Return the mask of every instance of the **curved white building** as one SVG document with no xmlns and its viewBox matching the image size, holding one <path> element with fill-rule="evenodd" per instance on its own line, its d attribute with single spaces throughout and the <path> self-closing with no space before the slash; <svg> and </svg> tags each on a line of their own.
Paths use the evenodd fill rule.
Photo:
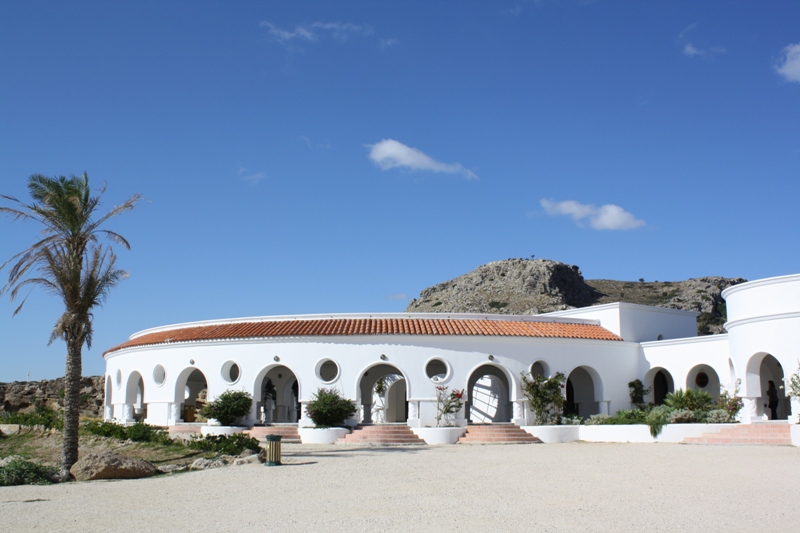
<svg viewBox="0 0 800 533">
<path fill-rule="evenodd" d="M 307 424 L 304 406 L 320 387 L 334 387 L 360 407 L 353 422 L 404 422 L 413 427 L 434 426 L 436 385 L 468 391 L 468 405 L 457 416 L 457 424 L 505 422 L 528 426 L 530 413 L 521 389 L 520 373 L 551 375 L 562 371 L 567 377 L 567 408 L 583 417 L 631 408 L 627 383 L 637 378 L 653 389 L 648 400 L 660 403 L 667 393 L 678 388 L 700 388 L 718 396 L 720 385 L 731 388 L 739 378 L 745 403 L 741 422 L 765 420 L 766 384 L 771 379 L 779 386 L 797 368 L 800 357 L 800 274 L 749 282 L 724 290 L 729 320 L 726 335 L 696 337 L 697 313 L 622 303 L 602 305 L 535 316 L 452 314 L 356 314 L 285 316 L 206 321 L 153 328 L 132 335 L 127 342 L 106 351 L 106 418 L 128 423 L 140 418 L 150 424 L 166 426 L 192 420 L 197 399 L 203 393 L 211 400 L 227 389 L 244 390 L 254 396 L 254 405 L 247 422 L 251 424 L 266 416 L 267 422 Z M 800 409 L 789 404 L 781 388 L 778 418 L 794 420 Z M 384 377 L 388 387 L 383 399 L 374 394 L 375 383 Z M 267 401 L 264 390 L 268 380 L 276 387 L 276 402 Z"/>
</svg>

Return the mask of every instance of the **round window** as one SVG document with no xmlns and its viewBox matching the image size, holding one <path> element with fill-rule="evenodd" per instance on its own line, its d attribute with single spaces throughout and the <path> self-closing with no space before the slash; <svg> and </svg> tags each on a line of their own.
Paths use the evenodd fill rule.
<svg viewBox="0 0 800 533">
<path fill-rule="evenodd" d="M 548 369 L 544 363 L 540 361 L 536 361 L 532 366 L 531 364 L 530 373 L 532 377 L 547 377 L 548 373 Z"/>
<path fill-rule="evenodd" d="M 153 378 L 155 383 L 159 386 L 163 385 L 165 380 L 166 374 L 165 370 L 163 366 L 159 364 L 154 368 L 153 373 Z"/>
<path fill-rule="evenodd" d="M 425 369 L 427 377 L 436 383 L 443 381 L 447 378 L 448 372 L 448 367 L 445 361 L 438 359 L 432 359 L 427 362 Z"/>
<path fill-rule="evenodd" d="M 696 377 L 695 380 L 695 384 L 700 388 L 704 388 L 708 385 L 709 381 L 709 379 L 708 375 L 704 372 L 699 372 Z"/>
<path fill-rule="evenodd" d="M 221 370 L 221 375 L 224 381 L 230 384 L 235 383 L 239 379 L 240 375 L 240 368 L 238 364 L 233 361 L 227 361 L 223 366 Z"/>
<path fill-rule="evenodd" d="M 318 365 L 317 374 L 318 378 L 322 381 L 328 383 L 335 381 L 339 376 L 340 370 L 337 363 L 335 361 L 328 359 L 329 360 L 324 360 Z"/>
</svg>

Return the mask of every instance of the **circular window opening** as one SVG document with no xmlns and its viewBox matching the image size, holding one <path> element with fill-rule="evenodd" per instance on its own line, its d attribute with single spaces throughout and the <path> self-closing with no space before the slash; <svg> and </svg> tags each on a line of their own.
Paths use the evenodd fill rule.
<svg viewBox="0 0 800 533">
<path fill-rule="evenodd" d="M 543 362 L 536 362 L 531 365 L 530 371 L 531 377 L 546 377 L 547 373 L 547 370 Z"/>
<path fill-rule="evenodd" d="M 708 385 L 709 381 L 709 378 L 707 374 L 703 372 L 699 372 L 696 377 L 695 380 L 695 384 L 700 388 L 704 388 Z"/>
<path fill-rule="evenodd" d="M 335 361 L 331 360 L 324 360 L 318 367 L 318 378 L 322 381 L 328 383 L 335 381 L 339 376 L 340 369 Z"/>
<path fill-rule="evenodd" d="M 221 373 L 223 380 L 230 384 L 235 382 L 239 379 L 240 375 L 240 368 L 238 364 L 232 361 L 228 361 L 223 365 Z"/>
<path fill-rule="evenodd" d="M 432 359 L 425 365 L 425 371 L 428 378 L 435 382 L 440 382 L 445 380 L 448 374 L 448 367 L 444 360 L 438 359 Z"/>
<path fill-rule="evenodd" d="M 153 373 L 153 378 L 155 383 L 159 386 L 163 385 L 165 380 L 166 374 L 165 370 L 163 366 L 159 364 L 154 368 Z"/>
<path fill-rule="evenodd" d="M 121 370 L 117 370 L 116 375 L 116 384 L 118 388 L 121 387 L 122 381 L 122 375 Z"/>
</svg>

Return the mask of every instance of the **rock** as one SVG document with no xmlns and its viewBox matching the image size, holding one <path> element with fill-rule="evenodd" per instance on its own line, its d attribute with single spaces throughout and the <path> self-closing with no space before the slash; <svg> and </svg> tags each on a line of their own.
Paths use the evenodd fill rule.
<svg viewBox="0 0 800 533">
<path fill-rule="evenodd" d="M 189 468 L 191 470 L 203 470 L 222 467 L 226 466 L 225 462 L 219 459 L 215 460 L 201 458 L 196 460 L 195 460 Z"/>
<path fill-rule="evenodd" d="M 12 455 L 6 457 L 2 459 L 0 459 L 0 467 L 3 467 L 7 465 L 11 462 L 15 460 L 27 460 L 22 457 L 23 456 L 16 455 Z"/>
<path fill-rule="evenodd" d="M 32 412 L 38 407 L 47 407 L 58 410 L 63 409 L 63 400 L 64 378 L 33 382 L 22 382 L 0 383 L 0 412 Z M 102 411 L 104 399 L 104 376 L 82 377 L 80 396 L 81 400 L 81 415 L 95 417 L 102 416 Z"/>
<path fill-rule="evenodd" d="M 76 480 L 81 481 L 103 479 L 136 479 L 156 475 L 159 471 L 152 463 L 139 459 L 129 458 L 113 452 L 104 452 L 102 453 L 90 453 L 81 458 L 71 467 L 70 472 Z"/>
<path fill-rule="evenodd" d="M 239 466 L 248 464 L 259 463 L 259 456 L 256 454 L 245 457 L 241 457 L 234 460 L 232 464 L 235 466 Z"/>
<path fill-rule="evenodd" d="M 158 466 L 158 470 L 162 473 L 174 473 L 187 471 L 188 467 L 184 465 L 171 464 L 169 465 L 162 465 Z"/>
</svg>

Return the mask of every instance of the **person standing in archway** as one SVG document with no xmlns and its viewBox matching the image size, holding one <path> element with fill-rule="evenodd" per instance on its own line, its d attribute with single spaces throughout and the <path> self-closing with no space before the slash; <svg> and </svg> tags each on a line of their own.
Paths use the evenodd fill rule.
<svg viewBox="0 0 800 533">
<path fill-rule="evenodd" d="M 768 395 L 768 406 L 771 412 L 770 420 L 777 420 L 777 409 L 779 402 L 777 390 L 775 386 L 774 381 L 770 380 L 768 382 L 767 397 Z"/>
</svg>

